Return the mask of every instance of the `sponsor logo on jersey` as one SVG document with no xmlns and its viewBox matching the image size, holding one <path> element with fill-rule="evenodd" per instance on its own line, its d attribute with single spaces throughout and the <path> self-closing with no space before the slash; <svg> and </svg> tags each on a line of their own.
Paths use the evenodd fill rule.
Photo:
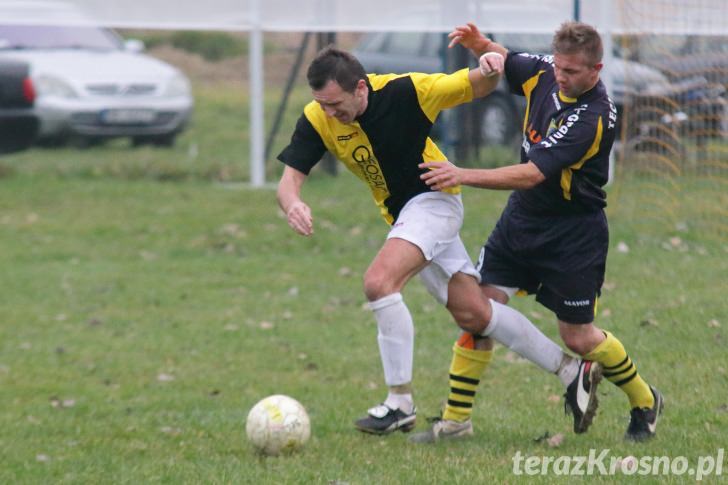
<svg viewBox="0 0 728 485">
<path fill-rule="evenodd" d="M 586 307 L 590 306 L 591 302 L 589 299 L 585 299 L 587 300 L 564 300 L 564 302 L 563 302 L 565 306 L 574 307 Z"/>
<path fill-rule="evenodd" d="M 368 147 L 364 145 L 359 145 L 352 151 L 352 158 L 356 161 L 370 185 L 375 188 L 386 189 L 386 183 L 379 164 L 372 154 Z"/>
<path fill-rule="evenodd" d="M 542 140 L 542 136 L 540 135 L 536 129 L 534 129 L 532 124 L 529 124 L 527 131 L 528 141 L 531 143 L 538 143 Z"/>
<path fill-rule="evenodd" d="M 337 136 L 337 141 L 348 141 L 352 139 L 357 136 L 358 136 L 358 132 L 356 131 L 355 131 L 351 133 L 350 134 Z"/>
<path fill-rule="evenodd" d="M 558 99 L 558 96 L 556 92 L 552 92 L 552 97 L 556 110 L 561 110 L 561 105 Z"/>
<path fill-rule="evenodd" d="M 549 126 L 547 130 L 547 136 L 549 136 L 555 132 L 563 123 L 563 120 L 559 121 L 558 125 L 556 120 L 552 118 L 550 121 Z"/>
<path fill-rule="evenodd" d="M 580 118 L 580 114 L 587 109 L 587 105 L 585 104 L 574 109 L 565 120 L 560 120 L 560 125 L 557 130 L 547 136 L 541 143 L 545 148 L 549 148 L 555 145 L 567 134 L 569 130 Z"/>
<path fill-rule="evenodd" d="M 608 99 L 610 110 L 608 117 L 608 124 L 607 129 L 611 129 L 615 128 L 617 119 L 617 110 L 615 105 L 611 98 L 608 98 Z"/>
<path fill-rule="evenodd" d="M 523 149 L 527 154 L 530 150 L 531 146 L 530 142 L 529 142 L 526 134 L 525 133 L 523 137 L 522 146 Z"/>
<path fill-rule="evenodd" d="M 478 272 L 480 272 L 482 268 L 484 262 L 485 248 L 486 247 L 482 246 L 480 251 L 478 259 L 475 267 Z"/>
<path fill-rule="evenodd" d="M 529 58 L 534 59 L 538 59 L 547 63 L 552 64 L 553 64 L 553 55 L 542 55 L 536 54 L 522 53 L 517 54 L 521 57 Z"/>
</svg>

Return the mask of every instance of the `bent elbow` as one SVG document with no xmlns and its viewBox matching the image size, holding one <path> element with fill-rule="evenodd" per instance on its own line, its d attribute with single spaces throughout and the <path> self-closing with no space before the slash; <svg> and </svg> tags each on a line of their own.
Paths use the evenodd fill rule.
<svg viewBox="0 0 728 485">
<path fill-rule="evenodd" d="M 524 180 L 524 184 L 526 189 L 530 189 L 535 187 L 543 182 L 546 178 L 539 168 L 530 160 L 526 166 L 528 167 L 527 174 Z"/>
<path fill-rule="evenodd" d="M 526 181 L 526 189 L 530 189 L 534 188 L 543 182 L 544 178 L 542 177 L 532 177 Z"/>
</svg>

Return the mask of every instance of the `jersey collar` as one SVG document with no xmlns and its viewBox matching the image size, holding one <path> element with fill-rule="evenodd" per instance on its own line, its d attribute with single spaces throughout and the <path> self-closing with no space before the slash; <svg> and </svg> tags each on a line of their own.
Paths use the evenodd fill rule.
<svg viewBox="0 0 728 485">
<path fill-rule="evenodd" d="M 577 102 L 577 98 L 568 97 L 559 90 L 558 93 L 559 100 L 565 103 L 572 103 L 572 104 Z"/>
<path fill-rule="evenodd" d="M 559 90 L 558 95 L 561 102 L 574 104 L 579 101 L 584 102 L 590 99 L 599 93 L 604 89 L 602 81 L 598 79 L 598 82 L 592 88 L 587 91 L 583 93 L 577 98 L 572 98 L 565 95 Z"/>
</svg>

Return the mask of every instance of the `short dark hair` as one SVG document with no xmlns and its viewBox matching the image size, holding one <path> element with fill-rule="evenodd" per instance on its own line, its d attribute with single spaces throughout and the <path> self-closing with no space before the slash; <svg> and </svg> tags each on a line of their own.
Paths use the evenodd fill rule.
<svg viewBox="0 0 728 485">
<path fill-rule="evenodd" d="M 584 23 L 573 21 L 564 22 L 556 32 L 552 44 L 552 49 L 554 54 L 562 54 L 569 55 L 582 53 L 590 64 L 595 65 L 602 61 L 603 53 L 603 47 L 601 37 L 595 28 L 590 25 Z"/>
<path fill-rule="evenodd" d="M 332 46 L 328 46 L 321 50 L 316 56 L 309 66 L 307 73 L 307 77 L 309 85 L 312 89 L 317 91 L 322 89 L 328 82 L 332 80 L 338 83 L 344 91 L 351 93 L 355 90 L 359 80 L 367 78 L 365 70 L 359 61 L 351 54 L 347 52 L 336 48 Z"/>
</svg>

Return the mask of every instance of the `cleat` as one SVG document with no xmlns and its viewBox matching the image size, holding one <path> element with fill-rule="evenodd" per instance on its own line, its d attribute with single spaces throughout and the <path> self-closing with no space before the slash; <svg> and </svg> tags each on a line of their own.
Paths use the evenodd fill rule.
<svg viewBox="0 0 728 485">
<path fill-rule="evenodd" d="M 602 378 L 602 367 L 600 363 L 585 360 L 581 360 L 579 364 L 579 369 L 576 377 L 569 385 L 564 395 L 565 399 L 564 407 L 567 414 L 572 413 L 574 420 L 574 432 L 578 434 L 586 432 L 596 414 L 598 405 L 597 390 L 598 385 Z"/>
<path fill-rule="evenodd" d="M 416 412 L 416 408 L 413 408 L 412 412 L 408 414 L 399 409 L 392 409 L 383 403 L 368 410 L 367 416 L 355 421 L 355 427 L 362 432 L 380 435 L 385 435 L 396 431 L 408 432 L 415 428 Z"/>
<path fill-rule="evenodd" d="M 630 413 L 630 421 L 625 436 L 626 440 L 638 442 L 647 440 L 655 436 L 657 422 L 664 408 L 664 399 L 660 392 L 654 388 L 650 386 L 654 399 L 654 404 L 652 408 L 633 408 Z"/>
<path fill-rule="evenodd" d="M 442 440 L 459 439 L 471 436 L 473 435 L 473 428 L 471 419 L 462 422 L 450 420 L 446 420 L 439 418 L 429 419 L 428 421 L 434 422 L 429 430 L 422 432 L 416 433 L 409 438 L 409 441 L 413 443 L 433 443 Z"/>
</svg>

